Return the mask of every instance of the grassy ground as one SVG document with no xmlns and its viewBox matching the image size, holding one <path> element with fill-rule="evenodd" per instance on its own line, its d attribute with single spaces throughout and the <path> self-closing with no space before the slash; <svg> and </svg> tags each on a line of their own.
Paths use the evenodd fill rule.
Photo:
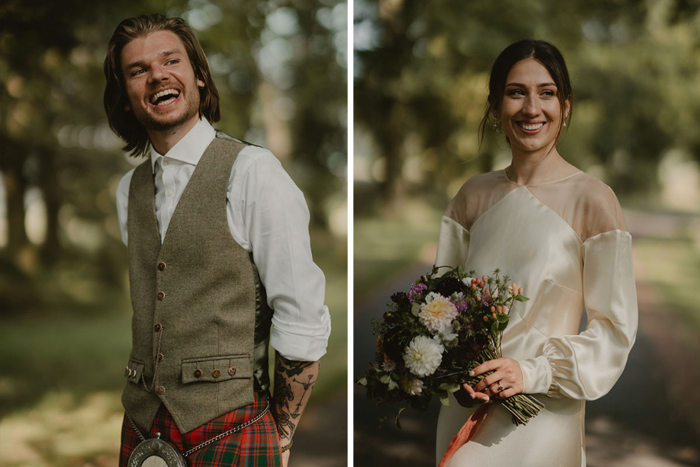
<svg viewBox="0 0 700 467">
<path fill-rule="evenodd" d="M 678 313 L 684 323 L 700 332 L 700 300 L 698 294 L 698 284 L 700 284 L 700 249 L 696 243 L 689 238 L 665 239 L 643 238 L 636 241 L 636 245 L 639 252 L 639 256 L 644 264 L 647 278 L 657 289 L 670 309 Z"/>
<path fill-rule="evenodd" d="M 381 286 L 382 282 L 408 266 L 422 260 L 432 264 L 438 238 L 441 214 L 419 202 L 413 200 L 396 216 L 388 218 L 356 218 L 354 222 L 354 287 L 356 300 Z"/>
<path fill-rule="evenodd" d="M 115 466 L 123 413 L 119 396 L 124 383 L 123 370 L 131 345 L 130 329 L 131 311 L 125 293 L 120 298 L 97 302 L 92 306 L 68 307 L 62 310 L 40 310 L 29 316 L 15 317 L 0 324 L 0 466 Z M 333 326 L 328 352 L 322 363 L 322 373 L 310 402 L 310 408 L 331 396 L 345 391 L 347 370 L 347 309 L 345 247 L 325 233 L 315 232 L 312 239 L 315 260 L 324 271 L 327 281 L 327 305 L 331 311 Z"/>
</svg>

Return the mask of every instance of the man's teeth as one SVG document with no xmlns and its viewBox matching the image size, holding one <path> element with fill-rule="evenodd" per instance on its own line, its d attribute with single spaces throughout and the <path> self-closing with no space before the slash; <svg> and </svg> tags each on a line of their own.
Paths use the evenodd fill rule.
<svg viewBox="0 0 700 467">
<path fill-rule="evenodd" d="M 155 105 L 160 105 L 169 104 L 179 96 L 179 92 L 170 88 L 169 90 L 164 90 L 157 93 L 151 97 L 151 103 Z M 157 102 L 160 98 L 168 95 L 173 97 L 161 102 Z"/>
<path fill-rule="evenodd" d="M 536 130 L 540 128 L 545 124 L 543 123 L 539 123 L 535 124 L 520 124 L 520 125 L 523 129 L 531 131 L 532 130 Z"/>
</svg>

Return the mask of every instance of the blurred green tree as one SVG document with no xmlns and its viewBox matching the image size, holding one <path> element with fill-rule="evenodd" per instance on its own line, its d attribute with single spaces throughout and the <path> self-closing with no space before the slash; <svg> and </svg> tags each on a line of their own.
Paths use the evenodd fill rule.
<svg viewBox="0 0 700 467">
<path fill-rule="evenodd" d="M 327 200 L 345 191 L 346 142 L 345 20 L 346 4 L 339 0 L 210 0 L 117 0 L 110 2 L 27 0 L 5 0 L 0 5 L 0 197 L 5 199 L 5 241 L 0 240 L 0 316 L 61 300 L 75 300 L 69 286 L 73 279 L 54 280 L 53 274 L 94 282 L 93 297 L 104 287 L 123 289 L 126 257 L 121 241 L 113 195 L 120 177 L 136 162 L 125 157 L 120 142 L 109 130 L 102 105 L 104 82 L 102 67 L 107 44 L 116 25 L 126 17 L 155 12 L 184 17 L 195 30 L 207 54 L 222 100 L 223 119 L 215 126 L 235 136 L 271 148 L 307 195 L 314 226 L 327 230 L 334 205 Z"/>
<path fill-rule="evenodd" d="M 484 144 L 479 152 L 477 129 L 486 107 L 488 73 L 495 58 L 507 45 L 523 38 L 547 39 L 563 51 L 571 72 L 574 89 L 573 125 L 561 142 L 560 152 L 580 168 L 593 171 L 622 195 L 656 192 L 658 165 L 667 153 L 679 150 L 700 162 L 696 124 L 700 98 L 695 82 L 700 71 L 698 43 L 699 2 L 679 0 L 653 2 L 634 0 L 598 1 L 478 2 L 398 0 L 355 1 L 355 130 L 361 141 L 356 143 L 356 192 L 358 208 L 388 207 L 392 211 L 407 194 L 437 195 L 437 204 L 443 205 L 469 175 L 490 170 L 510 158 L 506 143 L 487 128 Z"/>
</svg>

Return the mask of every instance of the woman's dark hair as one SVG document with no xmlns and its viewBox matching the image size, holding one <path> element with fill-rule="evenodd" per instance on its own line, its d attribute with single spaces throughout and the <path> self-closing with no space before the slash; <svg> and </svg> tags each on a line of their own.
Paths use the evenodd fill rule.
<svg viewBox="0 0 700 467">
<path fill-rule="evenodd" d="M 523 40 L 512 44 L 502 51 L 493 64 L 490 75 L 489 86 L 488 107 L 479 126 L 479 149 L 484 139 L 485 129 L 494 111 L 498 112 L 502 104 L 507 77 L 512 67 L 520 61 L 529 58 L 533 58 L 541 63 L 547 70 L 552 77 L 557 88 L 557 95 L 560 105 L 562 117 L 565 113 L 567 100 L 569 104 L 569 114 L 561 120 L 555 139 L 555 147 L 565 122 L 570 122 L 573 108 L 573 95 L 568 72 L 563 56 L 555 46 L 545 41 L 539 40 Z"/>
<path fill-rule="evenodd" d="M 131 151 L 130 155 L 137 157 L 146 154 L 149 140 L 145 127 L 137 120 L 132 112 L 124 110 L 130 103 L 126 90 L 121 68 L 121 52 L 128 43 L 137 38 L 159 31 L 167 30 L 177 35 L 185 47 L 196 78 L 205 83 L 204 87 L 199 89 L 200 95 L 199 115 L 212 123 L 220 120 L 221 115 L 218 91 L 213 81 L 205 54 L 198 40 L 185 20 L 175 17 L 171 18 L 158 14 L 148 14 L 123 20 L 117 27 L 109 42 L 107 55 L 104 62 L 104 71 L 106 82 L 103 101 L 110 128 L 126 142 L 124 150 Z"/>
</svg>

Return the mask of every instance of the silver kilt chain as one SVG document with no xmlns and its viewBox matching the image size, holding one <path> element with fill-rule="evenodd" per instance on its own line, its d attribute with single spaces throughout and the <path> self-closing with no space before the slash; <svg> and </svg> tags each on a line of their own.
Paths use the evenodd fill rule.
<svg viewBox="0 0 700 467">
<path fill-rule="evenodd" d="M 224 438 L 240 431 L 247 427 L 252 425 L 258 421 L 269 411 L 270 404 L 269 399 L 264 409 L 252 419 L 247 422 L 230 429 L 194 447 L 183 454 L 183 457 L 187 457 L 195 452 Z M 127 415 L 130 423 L 133 428 L 142 442 L 146 441 L 146 439 L 131 418 Z"/>
</svg>

